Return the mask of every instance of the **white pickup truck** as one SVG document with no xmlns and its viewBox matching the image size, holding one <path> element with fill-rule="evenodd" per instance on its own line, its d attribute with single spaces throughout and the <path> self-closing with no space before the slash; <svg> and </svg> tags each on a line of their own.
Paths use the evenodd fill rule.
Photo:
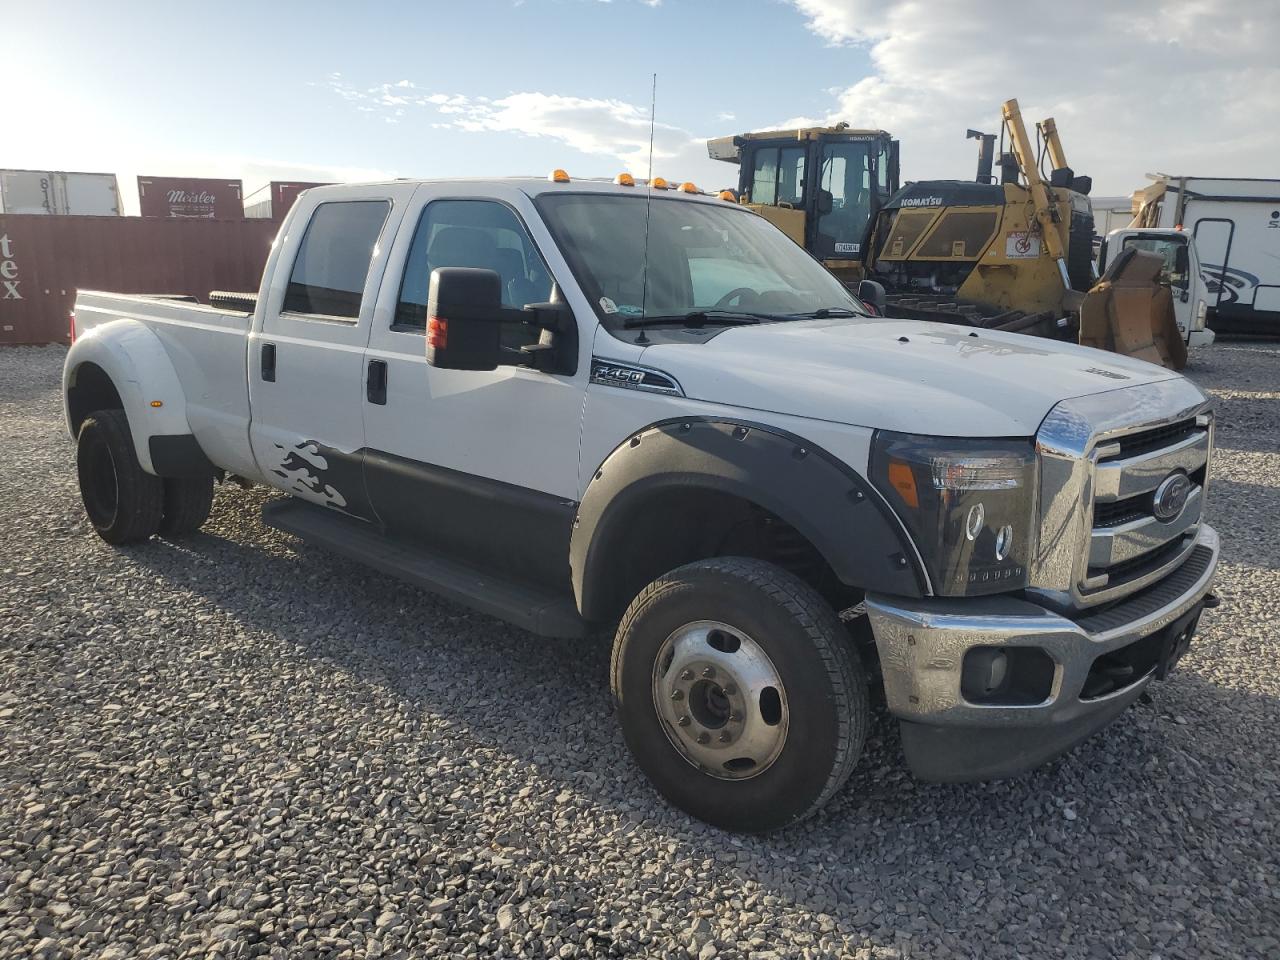
<svg viewBox="0 0 1280 960">
<path fill-rule="evenodd" d="M 266 523 L 542 635 L 584 635 L 617 624 L 610 677 L 625 738 L 641 770 L 680 808 L 726 829 L 767 830 L 809 815 L 840 788 L 861 754 L 870 706 L 880 690 L 900 725 L 906 761 L 919 777 L 952 780 L 1011 776 L 1046 761 L 1110 722 L 1180 658 L 1211 595 L 1220 541 L 1202 517 L 1213 436 L 1211 405 L 1190 380 L 1154 365 L 1042 339 L 877 317 L 801 249 L 755 213 L 711 196 L 557 177 L 547 180 L 398 182 L 308 190 L 282 224 L 257 295 L 210 297 L 216 305 L 84 291 L 78 295 L 63 390 L 87 513 L 110 544 L 195 531 L 208 515 L 214 481 L 236 477 L 285 491 L 263 510 Z"/>
</svg>

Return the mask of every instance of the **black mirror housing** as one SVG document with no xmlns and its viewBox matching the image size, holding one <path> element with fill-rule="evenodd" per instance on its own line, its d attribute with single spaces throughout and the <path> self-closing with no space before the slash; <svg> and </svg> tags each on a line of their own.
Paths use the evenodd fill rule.
<svg viewBox="0 0 1280 960">
<path fill-rule="evenodd" d="M 858 284 L 857 297 L 865 303 L 874 307 L 878 313 L 883 314 L 886 302 L 886 292 L 884 286 L 877 281 L 869 280 L 863 280 Z"/>
<path fill-rule="evenodd" d="M 1175 263 L 1174 272 L 1179 275 L 1185 276 L 1189 271 L 1189 254 L 1187 244 L 1178 244 L 1175 249 Z"/>
<path fill-rule="evenodd" d="M 428 294 L 426 347 L 428 365 L 445 369 L 472 370 L 494 370 L 499 364 L 501 354 L 502 284 L 499 274 L 493 270 L 459 267 L 445 267 L 432 270 Z"/>
</svg>

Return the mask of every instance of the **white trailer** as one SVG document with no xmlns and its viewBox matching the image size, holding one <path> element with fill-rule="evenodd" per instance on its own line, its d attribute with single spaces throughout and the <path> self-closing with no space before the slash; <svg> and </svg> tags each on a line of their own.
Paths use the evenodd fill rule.
<svg viewBox="0 0 1280 960">
<path fill-rule="evenodd" d="M 0 174 L 0 211 L 11 214 L 118 216 L 122 213 L 116 174 L 21 170 L 2 170 Z"/>
<path fill-rule="evenodd" d="M 1129 226 L 1134 218 L 1133 201 L 1130 196 L 1118 197 L 1096 197 L 1091 196 L 1090 200 L 1094 219 L 1095 234 L 1099 237 L 1106 237 L 1111 231 Z"/>
<path fill-rule="evenodd" d="M 1207 323 L 1217 332 L 1280 335 L 1280 179 L 1212 178 L 1156 175 L 1151 186 L 1135 192 L 1136 227 L 1168 228 L 1185 231 L 1193 237 L 1209 292 Z"/>
</svg>

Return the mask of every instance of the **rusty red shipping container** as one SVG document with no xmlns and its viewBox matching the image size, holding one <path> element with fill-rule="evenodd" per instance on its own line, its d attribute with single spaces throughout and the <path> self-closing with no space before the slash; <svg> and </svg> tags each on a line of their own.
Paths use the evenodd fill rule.
<svg viewBox="0 0 1280 960">
<path fill-rule="evenodd" d="M 242 182 L 238 180 L 225 180 L 198 178 L 139 176 L 137 180 L 141 217 L 209 219 L 237 219 L 244 216 Z"/>
<path fill-rule="evenodd" d="M 204 303 L 210 290 L 256 291 L 278 224 L 271 220 L 225 220 L 19 215 L 0 214 L 0 344 L 66 343 L 69 317 L 77 288 L 126 293 L 162 293 L 194 296 Z"/>
</svg>

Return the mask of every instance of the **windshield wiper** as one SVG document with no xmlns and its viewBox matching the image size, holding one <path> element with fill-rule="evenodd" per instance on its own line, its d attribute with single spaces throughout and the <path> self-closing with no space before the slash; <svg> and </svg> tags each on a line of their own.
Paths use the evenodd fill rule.
<svg viewBox="0 0 1280 960">
<path fill-rule="evenodd" d="M 839 307 L 823 307 L 812 311 L 793 314 L 789 316 L 799 318 L 825 319 L 828 318 L 856 317 L 865 315 L 850 309 Z"/>
<path fill-rule="evenodd" d="M 776 320 L 784 318 L 769 314 L 724 310 L 709 309 L 692 311 L 681 315 L 638 317 L 626 319 L 623 325 L 625 329 L 662 325 L 675 325 L 691 327 L 700 327 L 707 324 L 736 325 L 751 324 Z"/>
</svg>

